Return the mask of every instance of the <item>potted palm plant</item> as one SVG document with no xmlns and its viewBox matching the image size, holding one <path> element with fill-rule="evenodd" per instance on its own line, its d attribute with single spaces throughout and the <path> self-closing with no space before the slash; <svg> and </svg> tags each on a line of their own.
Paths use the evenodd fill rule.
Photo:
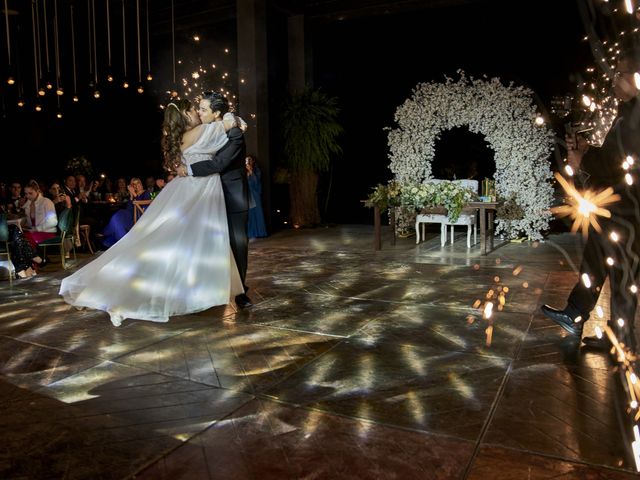
<svg viewBox="0 0 640 480">
<path fill-rule="evenodd" d="M 317 194 L 319 174 L 328 170 L 334 157 L 341 154 L 342 150 L 337 140 L 343 130 L 337 119 L 340 110 L 337 104 L 337 98 L 331 97 L 317 89 L 306 89 L 300 93 L 290 95 L 283 109 L 284 161 L 288 174 L 290 201 L 290 215 L 293 226 L 297 228 L 317 225 L 321 222 Z"/>
</svg>

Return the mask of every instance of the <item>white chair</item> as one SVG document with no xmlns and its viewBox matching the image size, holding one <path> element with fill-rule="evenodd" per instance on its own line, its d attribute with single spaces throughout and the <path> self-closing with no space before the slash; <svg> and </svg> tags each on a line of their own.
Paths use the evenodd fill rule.
<svg viewBox="0 0 640 480">
<path fill-rule="evenodd" d="M 439 223 L 441 232 L 441 246 L 444 246 L 446 242 L 446 238 L 447 234 L 445 221 L 447 221 L 446 215 L 440 214 L 418 214 L 416 217 L 416 222 L 415 226 L 416 230 L 416 244 L 421 243 L 419 242 L 425 238 L 425 231 L 426 223 Z"/>
<path fill-rule="evenodd" d="M 416 245 L 425 237 L 425 223 L 440 223 L 441 227 L 441 246 L 445 245 L 447 241 L 447 226 L 451 226 L 451 242 L 453 245 L 454 239 L 454 226 L 459 225 L 467 225 L 467 247 L 471 249 L 471 232 L 473 228 L 474 240 L 474 244 L 477 243 L 476 215 L 475 211 L 467 213 L 462 213 L 456 222 L 452 223 L 446 214 L 418 214 L 416 217 Z M 455 180 L 453 181 L 462 185 L 462 186 L 470 189 L 476 193 L 478 189 L 478 180 Z M 424 183 L 438 183 L 445 180 L 440 179 L 430 179 Z"/>
<path fill-rule="evenodd" d="M 471 248 L 471 232 L 473 228 L 474 242 L 474 246 L 477 242 L 477 236 L 476 211 L 474 210 L 471 212 L 461 213 L 457 221 L 452 223 L 447 217 L 445 221 L 445 238 L 446 236 L 446 229 L 448 225 L 450 228 L 451 243 L 454 244 L 454 227 L 465 225 L 467 226 L 467 248 Z M 454 181 L 464 187 L 468 188 L 474 192 L 478 192 L 478 181 L 476 180 L 464 179 Z"/>
</svg>

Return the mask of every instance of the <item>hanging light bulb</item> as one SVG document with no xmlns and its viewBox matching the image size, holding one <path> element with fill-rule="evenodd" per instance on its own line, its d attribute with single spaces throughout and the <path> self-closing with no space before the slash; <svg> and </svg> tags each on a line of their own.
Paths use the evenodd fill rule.
<svg viewBox="0 0 640 480">
<path fill-rule="evenodd" d="M 64 93 L 63 89 L 62 87 L 58 87 L 56 91 L 56 93 L 58 96 L 62 96 Z"/>
<path fill-rule="evenodd" d="M 10 85 L 14 85 L 15 83 L 15 79 L 11 76 L 9 76 L 7 80 L 7 83 Z"/>
<path fill-rule="evenodd" d="M 129 89 L 129 83 L 125 80 L 123 83 L 123 88 L 127 89 L 128 87 Z"/>
<path fill-rule="evenodd" d="M 44 96 L 46 93 L 45 89 L 41 87 L 41 88 L 38 89 L 38 95 L 40 96 Z"/>
<path fill-rule="evenodd" d="M 138 85 L 137 90 L 138 93 L 141 94 L 144 92 L 144 89 L 142 85 Z"/>
<path fill-rule="evenodd" d="M 18 107 L 24 107 L 25 103 L 24 100 L 20 99 L 19 99 L 17 103 Z"/>
<path fill-rule="evenodd" d="M 79 97 L 75 94 L 73 96 L 73 100 L 74 102 L 78 102 L 79 101 Z"/>
<path fill-rule="evenodd" d="M 54 87 L 53 86 L 51 83 L 52 82 L 47 82 L 46 87 L 49 91 L 50 90 Z"/>
<path fill-rule="evenodd" d="M 95 90 L 93 95 L 95 95 L 93 96 L 97 99 L 100 98 L 100 94 L 99 90 Z"/>
<path fill-rule="evenodd" d="M 110 74 L 108 74 L 107 77 L 107 81 L 109 82 L 113 82 L 114 79 L 112 75 Z"/>
<path fill-rule="evenodd" d="M 146 81 L 151 81 L 153 78 L 151 73 L 148 73 L 146 79 L 148 80 Z"/>
<path fill-rule="evenodd" d="M 35 109 L 38 113 L 39 112 L 42 110 L 42 107 L 38 104 L 36 104 Z"/>
<path fill-rule="evenodd" d="M 63 115 L 62 112 L 58 111 L 56 115 L 56 116 L 58 119 L 62 119 Z"/>
</svg>

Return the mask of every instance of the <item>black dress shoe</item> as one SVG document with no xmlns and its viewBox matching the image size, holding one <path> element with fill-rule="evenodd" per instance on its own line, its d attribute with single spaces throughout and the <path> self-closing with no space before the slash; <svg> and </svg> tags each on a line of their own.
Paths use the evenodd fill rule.
<svg viewBox="0 0 640 480">
<path fill-rule="evenodd" d="M 241 309 L 248 308 L 253 306 L 249 298 L 246 294 L 240 294 L 235 297 L 235 302 L 237 306 Z"/>
<path fill-rule="evenodd" d="M 544 314 L 569 333 L 575 336 L 581 336 L 583 328 L 583 321 L 575 322 L 573 318 L 563 310 L 558 310 L 544 304 L 541 309 Z"/>
<path fill-rule="evenodd" d="M 585 346 L 591 349 L 604 351 L 608 351 L 611 349 L 612 345 L 607 336 L 603 335 L 602 337 L 593 336 L 585 337 L 582 340 Z"/>
</svg>

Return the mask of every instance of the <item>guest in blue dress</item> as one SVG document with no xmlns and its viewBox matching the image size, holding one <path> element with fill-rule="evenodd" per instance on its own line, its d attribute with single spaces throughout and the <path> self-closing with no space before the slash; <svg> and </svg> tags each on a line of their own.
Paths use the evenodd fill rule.
<svg viewBox="0 0 640 480">
<path fill-rule="evenodd" d="M 267 233 L 263 210 L 261 197 L 262 193 L 261 176 L 261 171 L 253 156 L 249 155 L 245 158 L 248 184 L 253 201 L 249 210 L 248 223 L 248 237 L 252 238 L 267 237 Z"/>
<path fill-rule="evenodd" d="M 150 200 L 151 196 L 149 191 L 145 190 L 140 179 L 133 177 L 128 187 L 129 199 L 125 208 L 116 212 L 112 217 L 102 233 L 103 234 L 102 243 L 107 248 L 111 246 L 121 239 L 132 227 L 134 222 L 134 207 L 133 200 Z"/>
</svg>

